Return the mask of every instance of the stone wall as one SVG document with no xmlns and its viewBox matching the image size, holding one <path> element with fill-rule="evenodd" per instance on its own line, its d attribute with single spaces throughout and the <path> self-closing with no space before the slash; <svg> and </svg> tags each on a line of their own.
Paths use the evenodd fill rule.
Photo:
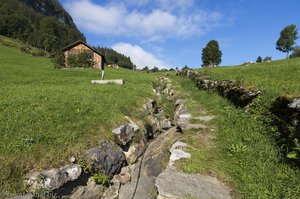
<svg viewBox="0 0 300 199">
<path fill-rule="evenodd" d="M 249 89 L 247 88 L 243 85 L 236 81 L 230 80 L 213 80 L 210 78 L 206 76 L 201 76 L 197 71 L 189 70 L 180 70 L 182 71 L 177 71 L 177 75 L 193 79 L 199 89 L 216 92 L 220 95 L 228 99 L 235 105 L 239 107 L 244 107 L 251 103 L 253 99 L 255 99 L 260 93 L 261 95 L 261 91 L 254 89 Z"/>
</svg>

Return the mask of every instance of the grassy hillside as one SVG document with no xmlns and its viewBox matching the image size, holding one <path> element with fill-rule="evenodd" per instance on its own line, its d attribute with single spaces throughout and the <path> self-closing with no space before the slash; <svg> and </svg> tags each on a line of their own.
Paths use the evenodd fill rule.
<svg viewBox="0 0 300 199">
<path fill-rule="evenodd" d="M 244 83 L 255 86 L 264 92 L 264 96 L 269 97 L 276 97 L 281 94 L 296 95 L 300 95 L 300 82 L 299 84 L 300 76 L 300 58 L 293 58 L 295 59 L 286 60 L 274 61 L 267 63 L 263 63 L 248 65 L 250 66 L 221 67 L 210 69 L 199 69 L 198 71 L 208 75 L 213 78 L 217 79 L 221 79 L 238 80 Z"/>
<path fill-rule="evenodd" d="M 286 146 L 280 143 L 280 133 L 276 127 L 272 123 L 272 116 L 268 111 L 275 98 L 281 95 L 296 96 L 300 95 L 300 58 L 296 59 L 276 61 L 269 63 L 254 64 L 249 66 L 227 67 L 222 67 L 210 69 L 198 69 L 199 72 L 214 79 L 221 79 L 238 80 L 247 85 L 256 87 L 262 91 L 262 94 L 254 101 L 252 105 L 243 109 L 237 108 L 227 100 L 216 94 L 198 89 L 193 81 L 187 78 L 177 77 L 173 77 L 173 81 L 181 86 L 180 91 L 186 99 L 190 107 L 203 108 L 210 111 L 210 114 L 216 115 L 216 119 L 212 121 L 212 125 L 217 126 L 213 148 L 208 148 L 200 144 L 199 140 L 191 139 L 187 139 L 192 148 L 191 152 L 193 158 L 185 160 L 182 164 L 184 171 L 194 173 L 206 173 L 218 176 L 231 185 L 237 198 L 299 198 L 300 188 L 300 171 L 298 167 L 288 162 L 281 150 L 286 150 Z M 193 137 L 197 136 L 197 132 L 191 132 L 188 137 Z"/>
<path fill-rule="evenodd" d="M 192 158 L 181 161 L 182 168 L 185 172 L 207 174 L 217 176 L 223 180 L 226 184 L 231 186 L 233 194 L 238 198 L 256 199 L 259 198 L 275 198 L 298 199 L 300 191 L 300 170 L 285 163 L 280 155 L 280 151 L 273 139 L 269 136 L 272 132 L 269 126 L 262 123 L 243 109 L 237 108 L 227 100 L 215 93 L 212 93 L 198 89 L 191 79 L 176 76 L 172 78 L 173 82 L 179 85 L 181 94 L 187 101 L 189 107 L 193 107 L 193 110 L 204 109 L 209 111 L 209 114 L 214 114 L 217 118 L 210 122 L 210 125 L 217 127 L 216 131 L 207 133 L 209 136 L 214 137 L 212 147 L 208 147 L 200 143 L 206 133 L 195 131 L 189 132 L 185 135 L 187 143 L 191 146 L 191 151 Z"/>
<path fill-rule="evenodd" d="M 99 140 L 109 136 L 111 128 L 117 123 L 123 120 L 125 115 L 131 115 L 140 108 L 146 99 L 152 95 L 149 81 L 154 80 L 154 75 L 123 69 L 106 69 L 106 79 L 125 78 L 125 85 L 95 85 L 90 83 L 91 79 L 100 79 L 100 71 L 95 69 L 75 70 L 55 70 L 53 65 L 48 58 L 34 57 L 17 49 L 0 45 L 0 68 L 1 72 L 0 83 L 0 169 L 0 191 L 20 191 L 23 174 L 29 170 L 61 165 L 72 155 L 78 153 L 89 146 L 96 144 Z"/>
</svg>

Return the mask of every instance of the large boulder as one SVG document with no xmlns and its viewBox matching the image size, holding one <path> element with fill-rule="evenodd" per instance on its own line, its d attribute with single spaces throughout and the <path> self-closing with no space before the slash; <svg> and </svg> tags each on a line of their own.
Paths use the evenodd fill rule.
<svg viewBox="0 0 300 199">
<path fill-rule="evenodd" d="M 88 165 L 91 164 L 94 171 L 97 172 L 105 172 L 107 175 L 112 176 L 120 171 L 125 161 L 125 157 L 123 152 L 121 148 L 115 144 L 109 141 L 104 141 L 106 142 L 102 142 L 99 146 L 89 149 L 85 154 L 86 154 L 86 162 Z"/>
<path fill-rule="evenodd" d="M 58 189 L 63 186 L 67 182 L 76 180 L 81 174 L 82 170 L 80 166 L 76 164 L 71 164 L 73 165 L 68 165 L 58 169 L 52 169 L 39 172 L 35 172 L 27 174 L 26 178 L 25 183 L 30 186 L 31 190 L 42 189 L 50 190 L 54 190 Z"/>
<path fill-rule="evenodd" d="M 155 184 L 158 189 L 159 195 L 157 198 L 170 199 L 181 198 L 185 198 L 189 195 L 189 198 L 209 199 L 214 198 L 231 199 L 230 192 L 226 186 L 225 186 L 215 178 L 210 176 L 194 174 L 188 174 L 178 171 L 171 169 L 167 169 L 159 175 L 156 180 Z"/>
</svg>

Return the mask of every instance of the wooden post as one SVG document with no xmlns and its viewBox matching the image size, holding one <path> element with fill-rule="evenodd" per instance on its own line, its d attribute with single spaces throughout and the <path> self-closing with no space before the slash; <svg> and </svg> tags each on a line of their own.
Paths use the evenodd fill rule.
<svg viewBox="0 0 300 199">
<path fill-rule="evenodd" d="M 102 72 L 101 79 L 104 80 L 104 62 L 102 58 L 101 61 L 101 68 Z"/>
</svg>

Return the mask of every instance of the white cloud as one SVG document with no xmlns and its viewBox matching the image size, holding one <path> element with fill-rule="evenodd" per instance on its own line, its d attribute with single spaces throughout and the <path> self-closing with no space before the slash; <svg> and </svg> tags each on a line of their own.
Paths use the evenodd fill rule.
<svg viewBox="0 0 300 199">
<path fill-rule="evenodd" d="M 147 9 L 129 9 L 128 4 L 123 1 L 120 3 L 113 2 L 105 5 L 96 4 L 90 0 L 78 0 L 72 1 L 70 0 L 65 2 L 64 6 L 69 12 L 78 26 L 83 30 L 93 33 L 104 35 L 127 36 L 132 37 L 132 36 L 149 40 L 159 40 L 171 37 L 182 38 L 195 35 L 199 35 L 207 33 L 211 29 L 219 25 L 223 18 L 222 14 L 218 12 L 209 12 L 202 10 L 189 10 L 185 12 L 179 12 L 179 10 L 184 10 L 193 6 L 193 0 L 179 0 L 175 1 L 167 0 L 154 0 L 151 6 Z M 137 2 L 136 6 L 147 6 L 152 3 L 148 0 L 143 0 L 138 4 Z M 137 0 L 126 0 L 133 4 Z"/>
<path fill-rule="evenodd" d="M 139 46 L 138 45 L 134 45 L 127 43 L 118 43 L 112 46 L 112 48 L 118 52 L 130 57 L 132 61 L 137 67 L 139 69 L 141 69 L 148 65 L 149 68 L 153 68 L 155 66 L 161 69 L 162 68 L 169 68 L 168 64 L 167 64 L 163 61 L 159 59 L 154 55 L 149 52 L 146 51 Z"/>
</svg>

